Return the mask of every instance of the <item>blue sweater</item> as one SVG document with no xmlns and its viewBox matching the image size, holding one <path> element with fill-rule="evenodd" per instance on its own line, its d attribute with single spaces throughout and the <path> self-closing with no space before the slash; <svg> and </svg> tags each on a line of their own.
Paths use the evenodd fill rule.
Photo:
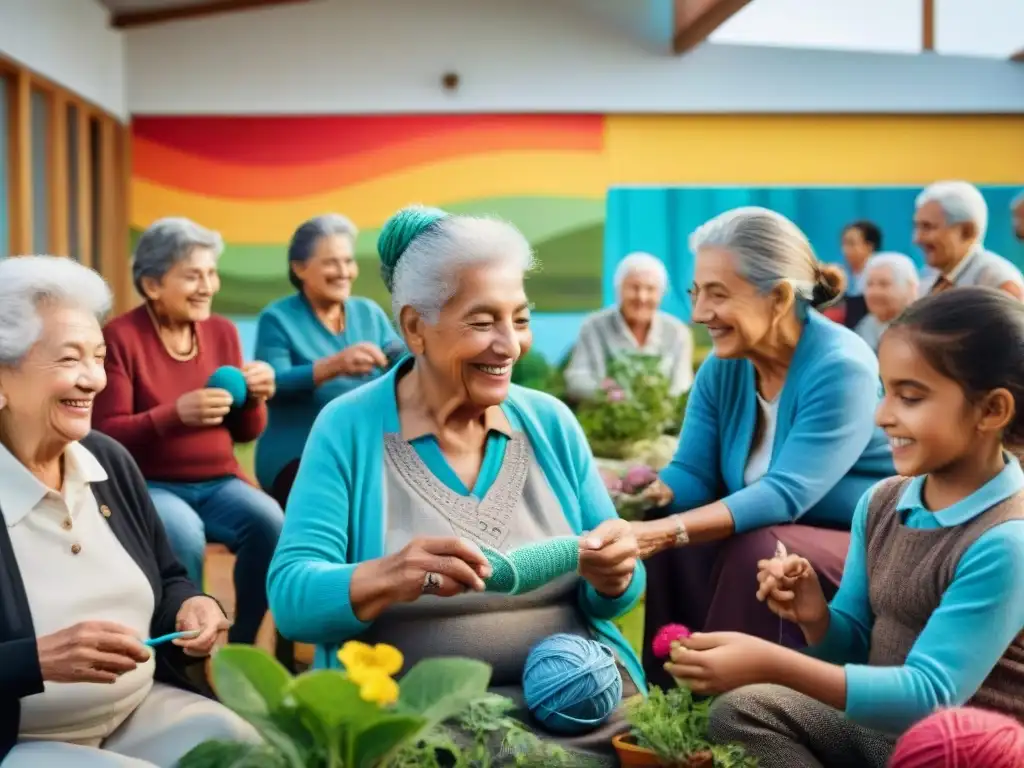
<svg viewBox="0 0 1024 768">
<path fill-rule="evenodd" d="M 337 377 L 315 387 L 313 377 L 313 366 L 318 359 L 335 354 L 356 343 L 372 342 L 382 349 L 400 341 L 388 317 L 376 303 L 362 297 L 352 297 L 345 301 L 345 329 L 337 335 L 322 324 L 301 292 L 273 302 L 262 311 L 258 319 L 255 357 L 271 365 L 276 373 L 277 392 L 268 404 L 269 422 L 257 445 L 255 460 L 257 479 L 264 488 L 269 489 L 281 470 L 290 462 L 300 457 L 308 434 L 318 413 L 331 400 L 379 376 L 380 371 L 361 377 Z"/>
<path fill-rule="evenodd" d="M 737 533 L 775 524 L 799 521 L 834 528 L 848 528 L 858 500 L 876 481 L 895 474 L 887 438 L 873 423 L 879 390 L 878 361 L 868 345 L 854 333 L 810 309 L 779 398 L 776 430 L 769 468 L 761 479 L 746 486 L 744 474 L 757 422 L 756 377 L 753 364 L 747 359 L 721 359 L 711 356 L 700 367 L 689 396 L 681 438 L 675 458 L 660 476 L 673 493 L 672 511 L 686 511 L 721 499 L 732 513 Z"/>
<path fill-rule="evenodd" d="M 379 379 L 336 399 L 321 412 L 312 430 L 288 504 L 284 527 L 268 573 L 268 599 L 278 627 L 287 638 L 317 644 L 316 667 L 337 667 L 336 648 L 370 626 L 356 618 L 350 600 L 350 579 L 358 563 L 384 556 L 387 515 L 383 505 L 384 460 L 382 435 L 401 431 L 395 391 L 398 366 Z M 580 427 L 566 405 L 547 394 L 513 385 L 502 408 L 513 429 L 523 431 L 571 529 L 580 535 L 617 515 Z M 647 690 L 639 659 L 611 620 L 629 611 L 645 592 L 645 569 L 638 563 L 631 585 L 625 594 L 615 600 L 601 596 L 586 582 L 580 584 L 579 607 L 589 620 L 593 634 L 614 649 L 640 690 Z M 492 438 L 475 492 L 496 475 L 496 454 L 504 449 L 504 438 Z M 429 444 L 416 447 L 422 454 L 434 449 Z M 427 463 L 435 468 L 443 463 L 435 458 Z M 451 478 L 440 477 L 456 488 Z"/>
<path fill-rule="evenodd" d="M 846 715 L 865 726 L 897 734 L 941 707 L 962 706 L 974 695 L 1017 634 L 1024 630 L 1024 521 L 1008 521 L 982 534 L 963 554 L 939 606 L 919 636 L 902 667 L 866 666 L 874 618 L 869 601 L 869 576 L 866 566 L 866 526 L 871 490 L 860 501 L 854 517 L 850 546 L 840 587 L 831 604 L 829 629 L 823 641 L 808 652 L 831 663 L 846 664 Z M 916 477 L 907 487 L 897 505 L 906 516 L 904 522 L 909 528 L 926 529 L 963 525 L 1000 502 L 1024 490 L 1024 474 L 1017 460 L 1009 456 L 1004 470 L 975 493 L 948 508 L 933 513 L 925 507 L 922 498 L 923 477 Z"/>
</svg>

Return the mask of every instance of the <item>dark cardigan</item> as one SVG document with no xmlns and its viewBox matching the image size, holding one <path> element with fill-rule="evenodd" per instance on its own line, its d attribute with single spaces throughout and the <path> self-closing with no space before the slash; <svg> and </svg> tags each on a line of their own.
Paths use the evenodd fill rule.
<svg viewBox="0 0 1024 768">
<path fill-rule="evenodd" d="M 94 432 L 81 442 L 95 457 L 108 474 L 108 481 L 92 484 L 91 488 L 99 504 L 108 507 L 112 513 L 107 519 L 114 534 L 149 580 L 155 596 L 155 608 L 149 632 L 154 637 L 175 631 L 177 613 L 185 600 L 203 593 L 188 578 L 185 570 L 172 553 L 143 478 L 133 459 L 121 445 L 105 435 Z M 7 526 L 0 524 L 0 764 L 17 741 L 20 724 L 20 698 L 43 692 L 44 686 L 37 649 L 37 640 L 19 567 L 15 559 Z M 189 665 L 204 661 L 187 656 L 178 646 L 167 644 L 156 649 L 155 680 L 195 692 L 199 690 L 188 670 Z"/>
</svg>

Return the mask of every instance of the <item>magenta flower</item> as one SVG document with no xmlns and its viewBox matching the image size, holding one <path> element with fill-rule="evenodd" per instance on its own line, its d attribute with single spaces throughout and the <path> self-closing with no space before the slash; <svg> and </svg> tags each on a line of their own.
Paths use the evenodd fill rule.
<svg viewBox="0 0 1024 768">
<path fill-rule="evenodd" d="M 669 624 L 662 627 L 657 633 L 652 642 L 652 651 L 657 659 L 666 659 L 670 656 L 672 643 L 678 640 L 690 637 L 691 633 L 687 627 L 679 624 Z"/>
<path fill-rule="evenodd" d="M 615 388 L 607 391 L 607 398 L 608 402 L 620 402 L 626 399 L 625 391 L 620 388 Z"/>
</svg>

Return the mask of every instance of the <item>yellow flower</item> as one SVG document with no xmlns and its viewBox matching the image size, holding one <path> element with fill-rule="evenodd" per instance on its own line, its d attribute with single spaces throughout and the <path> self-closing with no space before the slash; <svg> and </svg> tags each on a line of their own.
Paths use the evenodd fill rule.
<svg viewBox="0 0 1024 768">
<path fill-rule="evenodd" d="M 379 672 L 366 675 L 358 683 L 353 677 L 353 681 L 360 685 L 360 696 L 363 700 L 383 706 L 391 705 L 397 701 L 399 694 L 399 686 L 392 678 L 385 674 Z"/>
<path fill-rule="evenodd" d="M 360 685 L 367 677 L 379 675 L 390 677 L 398 673 L 404 664 L 404 659 L 402 653 L 391 645 L 379 644 L 372 646 L 356 641 L 348 641 L 339 651 L 337 657 L 346 670 L 350 679 Z"/>
</svg>

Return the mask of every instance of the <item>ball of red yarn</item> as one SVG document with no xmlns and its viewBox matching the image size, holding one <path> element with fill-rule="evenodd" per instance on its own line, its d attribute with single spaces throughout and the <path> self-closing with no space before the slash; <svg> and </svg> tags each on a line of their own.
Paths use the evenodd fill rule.
<svg viewBox="0 0 1024 768">
<path fill-rule="evenodd" d="M 898 742 L 890 760 L 890 768 L 1024 768 L 1024 727 L 1016 720 L 1003 714 L 970 707 L 963 707 L 941 711 L 921 721 L 905 733 Z"/>
<path fill-rule="evenodd" d="M 657 633 L 652 642 L 652 651 L 656 658 L 663 659 L 670 657 L 672 643 L 677 640 L 689 637 L 691 633 L 687 627 L 679 624 L 669 624 L 662 627 Z"/>
</svg>

